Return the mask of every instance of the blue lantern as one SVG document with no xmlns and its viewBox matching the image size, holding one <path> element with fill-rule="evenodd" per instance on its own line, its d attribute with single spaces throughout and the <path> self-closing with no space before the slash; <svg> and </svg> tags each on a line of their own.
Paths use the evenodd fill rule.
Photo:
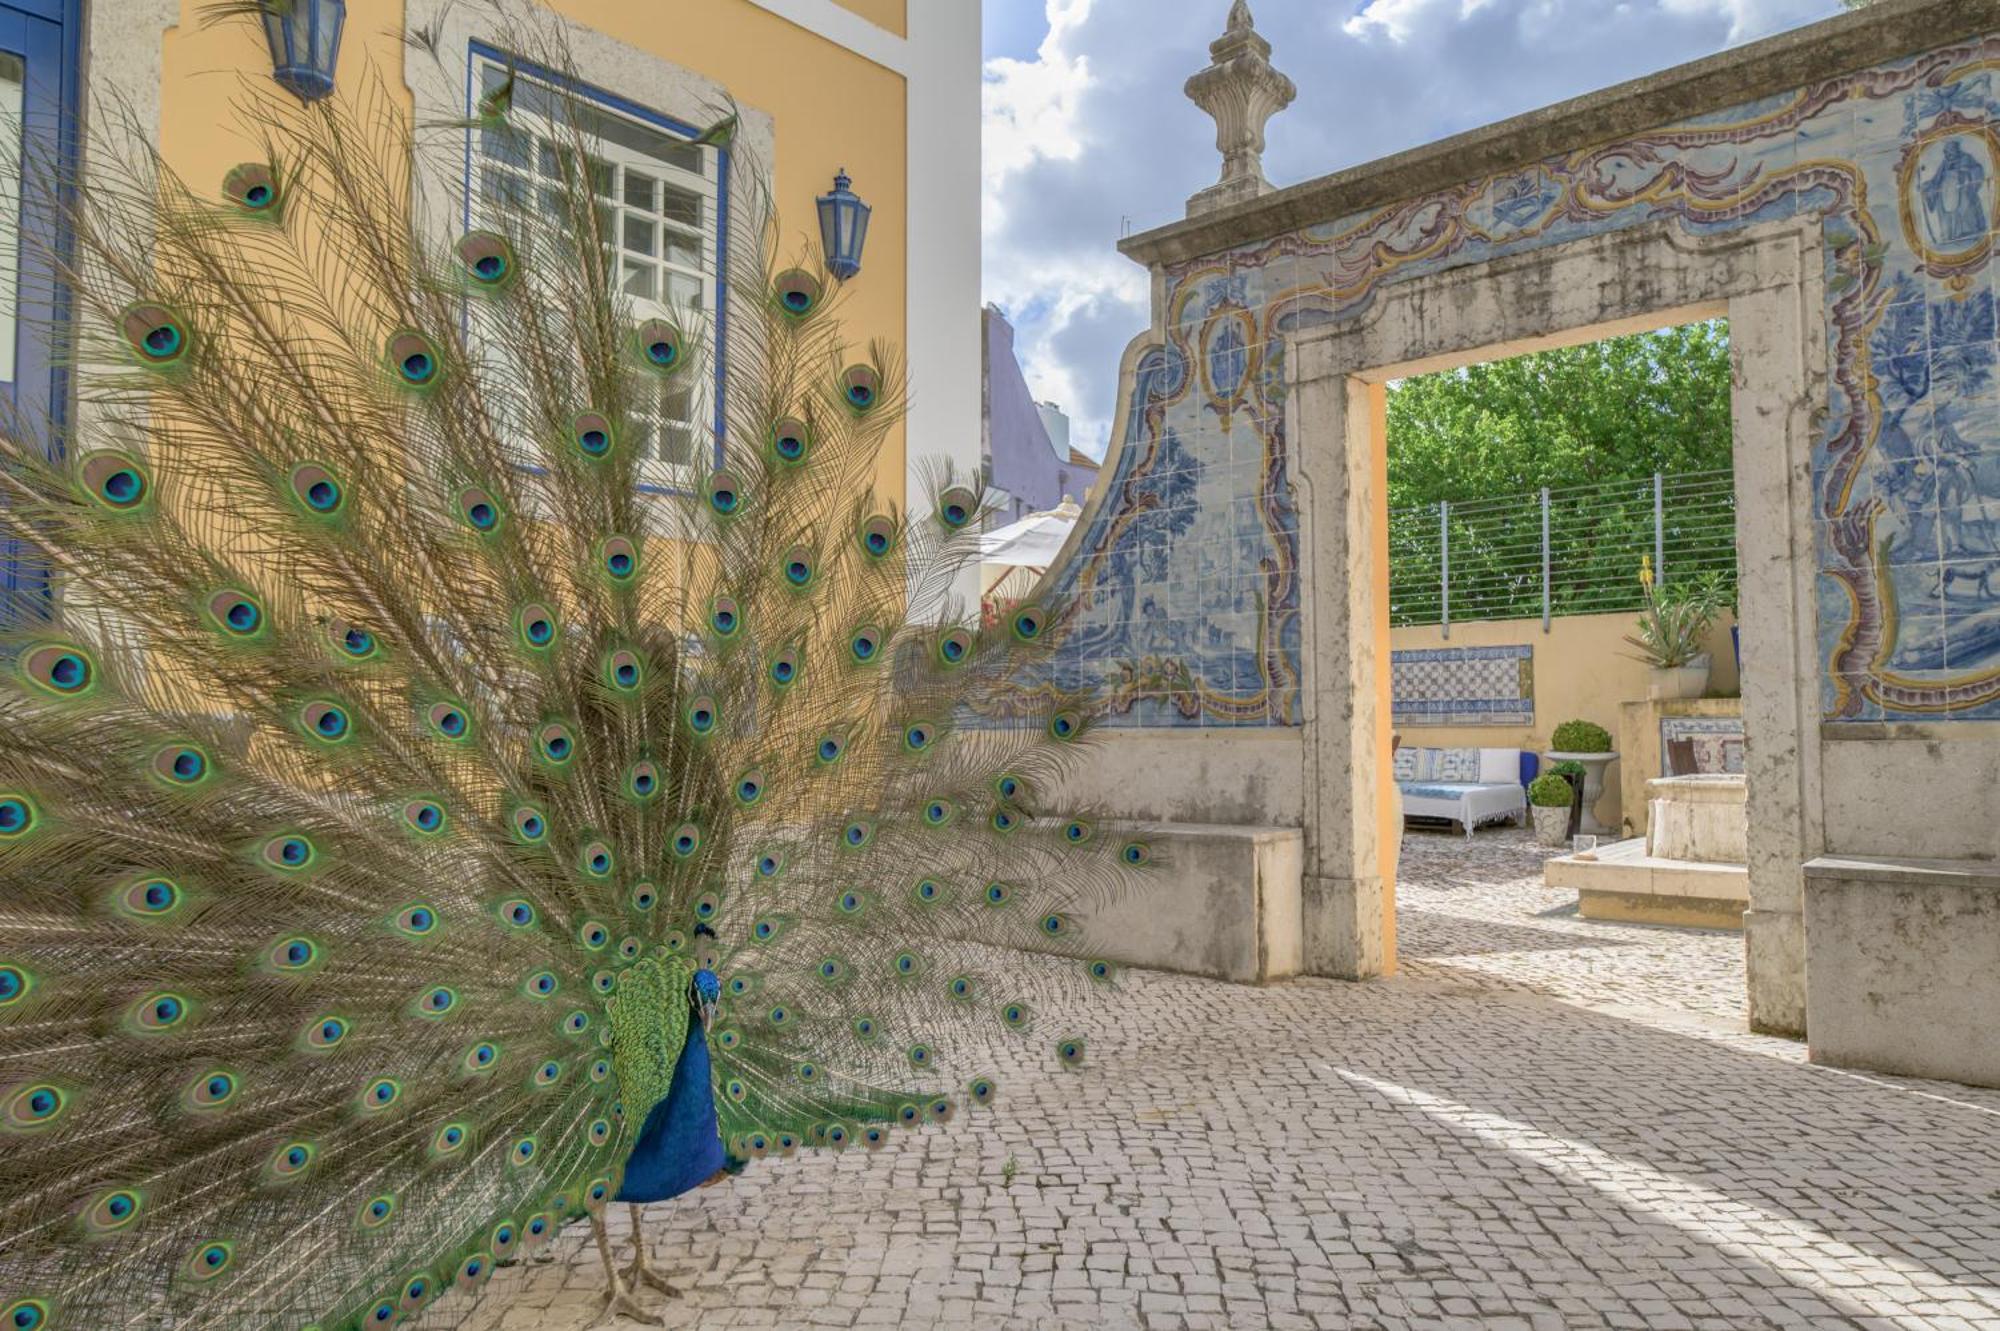
<svg viewBox="0 0 2000 1331">
<path fill-rule="evenodd" d="M 824 252 L 828 269 L 837 279 L 844 281 L 859 274 L 872 209 L 850 190 L 851 181 L 843 167 L 836 176 L 832 192 L 818 197 L 817 203 Z"/>
<path fill-rule="evenodd" d="M 322 99 L 334 91 L 334 75 L 346 13 L 345 0 L 264 0 L 261 17 L 273 62 L 275 81 L 307 103 Z"/>
</svg>

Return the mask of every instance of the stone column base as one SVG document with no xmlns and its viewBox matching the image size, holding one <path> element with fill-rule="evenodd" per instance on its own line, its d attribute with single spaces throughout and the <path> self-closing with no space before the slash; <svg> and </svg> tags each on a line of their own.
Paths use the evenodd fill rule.
<svg viewBox="0 0 2000 1331">
<path fill-rule="evenodd" d="M 1806 1036 L 1806 957 L 1804 920 L 1801 913 L 1752 909 L 1743 913 L 1750 1029 L 1762 1033 L 1802 1039 Z"/>
<path fill-rule="evenodd" d="M 1384 880 L 1380 875 L 1359 878 L 1307 876 L 1302 881 L 1302 938 L 1305 973 L 1350 981 L 1382 977 L 1386 970 L 1384 926 Z"/>
</svg>

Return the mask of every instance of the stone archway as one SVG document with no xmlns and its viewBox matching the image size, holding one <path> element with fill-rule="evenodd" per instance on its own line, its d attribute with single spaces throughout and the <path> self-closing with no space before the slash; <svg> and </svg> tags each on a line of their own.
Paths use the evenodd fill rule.
<svg viewBox="0 0 2000 1331">
<path fill-rule="evenodd" d="M 1394 967 L 1393 881 L 1382 862 L 1389 774 L 1385 383 L 1407 375 L 1720 314 L 1730 318 L 1740 594 L 1746 675 L 1743 705 L 1750 798 L 1750 909 L 1745 918 L 1752 1026 L 1795 1035 L 1805 1027 L 1804 866 L 1825 848 L 1819 779 L 1811 466 L 1816 404 L 1825 401 L 1826 334 L 1820 225 L 1816 218 L 1696 235 L 1670 224 L 1632 228 L 1386 284 L 1356 317 L 1304 331 L 1291 340 L 1287 432 L 1299 503 L 1303 604 L 1305 828 L 1304 949 L 1311 969 L 1349 979 L 1381 974 Z"/>
</svg>

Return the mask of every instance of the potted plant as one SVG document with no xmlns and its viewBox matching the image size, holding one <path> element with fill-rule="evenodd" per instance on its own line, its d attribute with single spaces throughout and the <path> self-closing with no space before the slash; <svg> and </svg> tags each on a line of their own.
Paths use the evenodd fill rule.
<svg viewBox="0 0 2000 1331">
<path fill-rule="evenodd" d="M 1610 830 L 1595 818 L 1594 808 L 1602 792 L 1606 767 L 1618 757 L 1609 732 L 1601 726 L 1586 720 L 1574 719 L 1557 726 L 1551 737 L 1551 747 L 1546 756 L 1553 763 L 1573 762 L 1583 767 L 1583 782 L 1580 831 L 1592 834 L 1607 834 Z"/>
<path fill-rule="evenodd" d="M 1713 574 L 1666 585 L 1655 585 L 1649 558 L 1642 562 L 1641 579 L 1645 594 L 1636 633 L 1623 640 L 1640 650 L 1633 656 L 1651 666 L 1650 699 L 1700 698 L 1708 685 L 1713 660 L 1702 648 L 1705 637 L 1729 597 L 1721 579 Z"/>
<path fill-rule="evenodd" d="M 1552 848 L 1565 845 L 1569 838 L 1568 828 L 1576 793 L 1565 779 L 1551 772 L 1538 777 L 1529 785 L 1528 794 L 1536 840 L 1539 845 Z"/>
<path fill-rule="evenodd" d="M 1569 836 L 1574 837 L 1580 831 L 1584 804 L 1583 795 L 1588 771 L 1583 764 L 1575 760 L 1565 760 L 1557 763 L 1550 769 L 1550 773 L 1565 780 L 1572 788 L 1573 796 L 1570 819 L 1567 830 Z"/>
</svg>

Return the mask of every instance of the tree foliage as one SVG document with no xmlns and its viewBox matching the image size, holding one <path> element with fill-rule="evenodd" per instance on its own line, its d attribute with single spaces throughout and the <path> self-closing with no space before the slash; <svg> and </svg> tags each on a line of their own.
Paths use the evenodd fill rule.
<svg viewBox="0 0 2000 1331">
<path fill-rule="evenodd" d="M 1730 387 L 1726 322 L 1711 321 L 1625 336 L 1407 379 L 1392 388 L 1388 397 L 1389 488 L 1391 508 L 1497 497 L 1669 473 L 1726 469 L 1731 465 Z"/>
<path fill-rule="evenodd" d="M 1437 623 L 1447 612 L 1454 621 L 1540 615 L 1543 598 L 1539 490 L 1551 490 L 1549 603 L 1556 614 L 1635 609 L 1643 601 L 1638 569 L 1655 551 L 1653 475 L 1668 476 L 1662 545 L 1669 578 L 1706 571 L 1733 586 L 1733 513 L 1727 477 L 1731 465 L 1730 378 L 1726 324 L 1716 320 L 1522 356 L 1401 381 L 1388 394 L 1388 425 L 1392 620 L 1398 624 Z M 1450 528 L 1448 598 L 1440 528 Z M 1722 473 L 1722 479 L 1674 481 L 1700 472 Z"/>
</svg>

